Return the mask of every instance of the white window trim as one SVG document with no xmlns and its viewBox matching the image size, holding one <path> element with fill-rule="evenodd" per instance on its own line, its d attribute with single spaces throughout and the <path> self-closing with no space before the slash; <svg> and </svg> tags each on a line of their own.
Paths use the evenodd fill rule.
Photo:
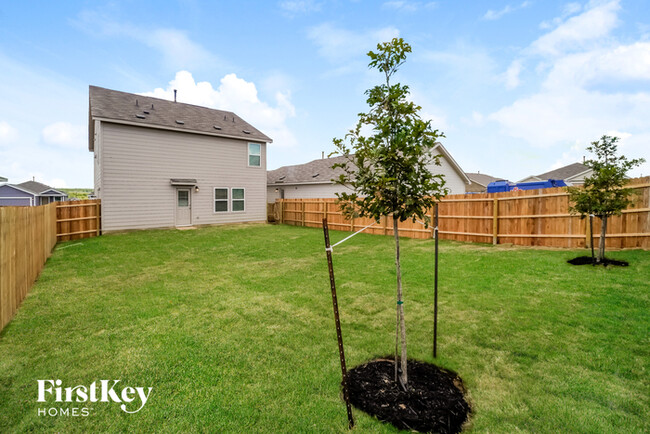
<svg viewBox="0 0 650 434">
<path fill-rule="evenodd" d="M 231 212 L 236 213 L 245 213 L 246 211 L 246 189 L 243 187 L 232 187 L 230 193 L 230 208 Z M 232 202 L 236 200 L 237 201 L 243 201 L 244 203 L 244 209 L 240 211 L 234 211 L 234 207 L 232 206 Z M 244 199 L 234 199 L 233 197 L 232 190 L 235 190 L 233 189 L 243 190 L 244 192 Z"/>
<path fill-rule="evenodd" d="M 261 168 L 262 166 L 262 144 L 258 143 L 250 142 L 247 145 L 247 163 L 248 167 L 255 168 Z M 250 165 L 250 156 L 259 156 L 260 158 L 260 162 L 259 166 L 254 166 Z M 261 148 L 260 149 L 259 155 L 255 154 L 251 154 L 250 147 L 250 145 L 257 145 Z"/>
<path fill-rule="evenodd" d="M 230 189 L 227 187 L 214 187 L 213 194 L 213 214 L 222 214 L 231 212 L 230 207 Z M 225 211 L 216 211 L 216 202 L 218 201 L 223 202 L 225 201 L 227 206 L 227 210 Z M 228 197 L 225 199 L 216 199 L 216 190 L 219 190 L 226 190 Z"/>
</svg>

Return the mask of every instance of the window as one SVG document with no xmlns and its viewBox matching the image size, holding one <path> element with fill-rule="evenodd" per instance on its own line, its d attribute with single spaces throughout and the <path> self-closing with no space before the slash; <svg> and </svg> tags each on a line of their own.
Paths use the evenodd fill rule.
<svg viewBox="0 0 650 434">
<path fill-rule="evenodd" d="M 261 145 L 254 143 L 248 143 L 248 165 L 254 167 L 261 167 Z"/>
<path fill-rule="evenodd" d="M 233 212 L 241 211 L 245 211 L 245 192 L 244 188 L 232 188 L 232 206 L 231 208 Z"/>
<path fill-rule="evenodd" d="M 187 190 L 178 190 L 177 193 L 178 203 L 178 207 L 188 207 L 189 205 L 189 191 Z"/>
<path fill-rule="evenodd" d="M 214 212 L 228 212 L 228 188 L 214 188 L 214 197 L 215 203 L 214 208 Z"/>
</svg>

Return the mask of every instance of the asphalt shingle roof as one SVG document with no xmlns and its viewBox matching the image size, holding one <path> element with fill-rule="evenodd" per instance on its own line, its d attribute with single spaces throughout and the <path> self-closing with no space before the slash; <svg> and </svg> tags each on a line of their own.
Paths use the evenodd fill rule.
<svg viewBox="0 0 650 434">
<path fill-rule="evenodd" d="M 542 174 L 536 176 L 541 179 L 567 179 L 586 171 L 590 168 L 581 163 L 574 163 Z"/>
<path fill-rule="evenodd" d="M 273 184 L 316 183 L 330 183 L 332 179 L 337 178 L 345 172 L 340 168 L 332 169 L 332 165 L 336 163 L 341 163 L 345 161 L 345 157 L 341 156 L 338 157 L 319 159 L 303 164 L 290 166 L 285 166 L 267 172 L 267 184 Z"/>
<path fill-rule="evenodd" d="M 89 109 L 90 119 L 99 118 L 149 126 L 164 127 L 180 131 L 208 133 L 214 135 L 271 143 L 272 139 L 232 112 L 213 109 L 205 107 L 112 90 L 94 86 L 89 86 Z M 93 122 L 90 122 L 91 139 L 94 131 Z M 93 141 L 89 140 L 89 147 L 92 151 Z"/>
<path fill-rule="evenodd" d="M 466 174 L 470 180 L 484 186 L 486 186 L 491 182 L 497 181 L 498 180 L 503 178 L 496 178 L 492 176 L 484 174 L 478 173 L 466 173 Z"/>
<path fill-rule="evenodd" d="M 35 194 L 39 194 L 45 191 L 50 190 L 55 190 L 55 189 L 47 185 L 34 181 L 28 181 L 15 185 L 21 189 L 26 190 Z"/>
</svg>

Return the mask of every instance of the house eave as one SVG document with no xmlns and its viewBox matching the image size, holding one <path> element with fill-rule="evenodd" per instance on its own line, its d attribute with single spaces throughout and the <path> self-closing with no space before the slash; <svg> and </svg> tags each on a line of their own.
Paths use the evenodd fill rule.
<svg viewBox="0 0 650 434">
<path fill-rule="evenodd" d="M 289 186 L 304 185 L 325 185 L 334 184 L 334 182 L 330 180 L 330 181 L 307 182 L 293 182 L 285 183 L 281 182 L 271 183 L 267 183 L 268 188 L 269 187 Z"/>
</svg>

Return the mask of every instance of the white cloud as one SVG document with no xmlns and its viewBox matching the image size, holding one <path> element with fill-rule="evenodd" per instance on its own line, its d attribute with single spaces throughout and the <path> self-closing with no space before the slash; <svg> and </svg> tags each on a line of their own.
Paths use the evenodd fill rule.
<svg viewBox="0 0 650 434">
<path fill-rule="evenodd" d="M 553 18 L 553 19 L 548 21 L 544 21 L 540 23 L 540 29 L 546 30 L 559 25 L 569 16 L 576 14 L 582 10 L 582 4 L 575 2 L 569 3 L 564 6 L 563 11 L 561 16 Z"/>
<path fill-rule="evenodd" d="M 617 22 L 618 1 L 592 5 L 579 14 L 537 40 L 527 52 L 531 56 L 527 61 L 533 61 L 536 53 L 539 63 L 537 72 L 545 75 L 538 92 L 521 98 L 489 115 L 488 119 L 499 123 L 503 133 L 541 148 L 565 149 L 556 163 L 557 167 L 580 160 L 588 143 L 597 139 L 608 132 L 614 132 L 622 138 L 620 150 L 625 152 L 629 158 L 643 157 L 649 160 L 650 116 L 650 88 L 645 83 L 650 82 L 650 43 L 641 41 L 624 44 L 618 43 L 611 33 Z M 551 68 L 545 64 L 548 53 L 555 56 Z M 641 170 L 648 172 L 650 164 L 646 164 Z M 590 22 L 596 27 L 587 29 Z"/>
<path fill-rule="evenodd" d="M 395 0 L 393 1 L 387 1 L 382 4 L 382 9 L 388 9 L 395 10 L 401 12 L 415 12 L 422 9 L 433 9 L 437 7 L 437 2 L 422 2 L 402 0 Z"/>
<path fill-rule="evenodd" d="M 291 101 L 291 95 L 287 92 L 276 92 L 274 106 L 260 100 L 256 85 L 232 74 L 228 74 L 221 79 L 217 89 L 208 81 L 196 82 L 189 71 L 179 71 L 166 89 L 158 88 L 150 92 L 141 93 L 145 95 L 172 100 L 174 88 L 178 90 L 178 101 L 224 110 L 233 111 L 274 140 L 274 145 L 281 146 L 293 146 L 298 143 L 286 124 L 288 119 L 295 116 L 295 109 Z"/>
<path fill-rule="evenodd" d="M 590 6 L 586 11 L 579 15 L 572 17 L 553 30 L 539 38 L 531 45 L 531 49 L 538 54 L 555 56 L 563 53 L 569 50 L 573 50 L 587 47 L 589 43 L 599 40 L 608 35 L 619 23 L 617 13 L 620 9 L 619 0 L 614 0 L 603 4 L 590 2 Z"/>
<path fill-rule="evenodd" d="M 154 49 L 162 54 L 164 63 L 169 69 L 193 69 L 204 66 L 210 67 L 223 62 L 199 44 L 191 40 L 186 32 L 172 28 L 143 28 L 124 21 L 118 21 L 108 15 L 95 11 L 86 10 L 80 13 L 74 23 L 83 30 L 91 34 L 104 37 L 126 37 Z"/>
<path fill-rule="evenodd" d="M 17 130 L 13 127 L 6 121 L 0 121 L 0 144 L 8 143 L 14 140 L 17 136 Z"/>
<path fill-rule="evenodd" d="M 309 29 L 308 36 L 318 47 L 318 53 L 333 63 L 343 63 L 355 58 L 361 58 L 368 51 L 374 49 L 379 42 L 387 42 L 399 36 L 399 30 L 393 27 L 385 27 L 380 29 L 370 30 L 363 32 L 357 32 L 340 28 L 329 23 L 325 23 Z"/>
<path fill-rule="evenodd" d="M 630 45 L 621 45 L 608 48 L 602 48 L 564 56 L 557 59 L 544 84 L 548 88 L 557 88 L 578 86 L 582 87 L 604 85 L 610 86 L 626 82 L 643 81 L 650 81 L 650 42 L 637 42 Z"/>
<path fill-rule="evenodd" d="M 87 126 L 76 125 L 66 122 L 56 122 L 46 126 L 42 131 L 41 137 L 45 143 L 55 145 L 72 148 L 83 149 L 87 146 L 88 137 L 87 136 Z"/>
<path fill-rule="evenodd" d="M 487 11 L 483 17 L 484 20 L 497 20 L 505 15 L 530 6 L 531 2 L 529 1 L 525 1 L 520 4 L 514 6 L 510 5 L 506 5 L 503 9 L 496 11 L 491 9 Z"/>
<path fill-rule="evenodd" d="M 520 82 L 519 76 L 521 72 L 522 68 L 522 64 L 520 60 L 514 60 L 510 65 L 506 72 L 504 77 L 507 89 L 513 89 L 519 86 Z"/>
<path fill-rule="evenodd" d="M 313 12 L 317 12 L 321 10 L 322 3 L 311 0 L 289 0 L 280 2 L 279 7 L 290 15 L 305 14 Z"/>
</svg>

